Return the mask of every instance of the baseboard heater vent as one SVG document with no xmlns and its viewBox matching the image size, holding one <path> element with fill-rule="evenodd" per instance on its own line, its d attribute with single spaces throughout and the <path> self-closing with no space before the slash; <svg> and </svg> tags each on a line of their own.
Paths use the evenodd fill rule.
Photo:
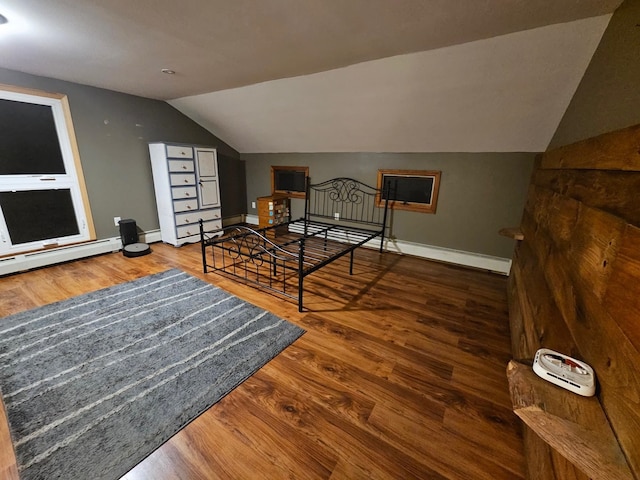
<svg viewBox="0 0 640 480">
<path fill-rule="evenodd" d="M 75 245 L 67 246 L 29 253 L 13 255 L 8 257 L 0 258 L 0 276 L 25 271 L 32 269 L 64 262 L 107 253 L 118 252 L 122 247 L 122 243 L 120 237 L 113 237 Z M 160 236 L 159 232 L 151 232 L 143 235 L 146 243 L 160 240 Z"/>
</svg>

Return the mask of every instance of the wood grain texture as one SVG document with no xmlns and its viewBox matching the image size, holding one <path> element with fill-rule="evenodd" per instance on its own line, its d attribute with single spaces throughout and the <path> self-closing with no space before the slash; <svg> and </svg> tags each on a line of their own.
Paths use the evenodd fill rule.
<svg viewBox="0 0 640 480">
<path fill-rule="evenodd" d="M 386 479 L 524 479 L 524 462 L 520 422 L 512 411 L 504 369 L 511 356 L 505 278 L 497 275 L 431 262 L 422 259 L 361 249 L 356 254 L 353 277 L 348 274 L 348 259 L 341 259 L 308 277 L 307 313 L 298 313 L 296 304 L 214 274 L 201 274 L 200 250 L 196 244 L 177 248 L 153 243 L 151 255 L 129 259 L 115 253 L 0 278 L 0 316 L 4 316 L 174 267 L 180 268 L 307 329 L 307 333 L 240 386 L 173 437 L 123 478 L 127 480 L 278 478 L 337 479 L 367 478 Z M 16 469 L 5 421 L 0 421 L 0 473 Z"/>
<path fill-rule="evenodd" d="M 547 347 L 584 360 L 594 368 L 599 381 L 598 397 L 635 477 L 640 478 L 640 382 L 640 324 L 638 317 L 640 290 L 640 194 L 640 126 L 635 126 L 544 153 L 537 161 L 520 226 L 525 238 L 516 245 L 509 290 L 514 338 L 512 342 L 515 358 L 530 359 L 537 348 Z M 553 452 L 540 445 L 540 439 L 524 430 L 528 463 L 537 462 L 536 473 L 546 478 L 574 478 L 575 472 L 571 469 L 559 468 Z"/>
<path fill-rule="evenodd" d="M 627 128 L 604 134 L 546 152 L 542 157 L 540 165 L 544 169 L 556 169 L 560 168 L 569 169 L 612 170 L 640 171 L 640 125 L 636 125 Z"/>
<path fill-rule="evenodd" d="M 527 456 L 527 479 L 546 479 L 581 480 L 591 480 L 588 476 L 547 444 L 531 429 L 525 425 L 523 429 L 523 436 L 524 446 Z"/>
<path fill-rule="evenodd" d="M 544 381 L 535 374 L 529 365 L 512 361 L 508 363 L 507 372 L 514 411 L 538 436 L 590 478 L 608 480 L 633 480 L 633 476 L 598 399 L 594 397 L 582 397 Z"/>
<path fill-rule="evenodd" d="M 556 193 L 576 200 L 588 206 L 596 208 L 625 219 L 629 223 L 636 226 L 640 226 L 640 206 L 634 198 L 640 190 L 640 172 L 597 170 L 577 170 L 539 170 L 535 172 L 534 181 L 535 185 L 551 190 Z"/>
</svg>

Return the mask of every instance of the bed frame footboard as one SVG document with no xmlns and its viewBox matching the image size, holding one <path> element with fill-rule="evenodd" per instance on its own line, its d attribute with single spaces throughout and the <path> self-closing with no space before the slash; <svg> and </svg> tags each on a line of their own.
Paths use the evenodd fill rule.
<svg viewBox="0 0 640 480">
<path fill-rule="evenodd" d="M 213 271 L 234 277 L 242 281 L 277 293 L 293 299 L 297 298 L 299 270 L 300 264 L 298 250 L 294 245 L 290 245 L 285 249 L 275 243 L 266 236 L 264 231 L 255 230 L 245 226 L 231 226 L 215 232 L 206 232 L 201 223 L 201 239 L 203 272 Z M 213 233 L 219 236 L 214 237 Z"/>
</svg>

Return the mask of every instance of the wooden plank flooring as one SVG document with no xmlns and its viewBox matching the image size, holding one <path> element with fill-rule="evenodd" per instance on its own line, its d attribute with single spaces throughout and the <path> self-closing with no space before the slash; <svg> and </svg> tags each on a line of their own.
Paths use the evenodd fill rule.
<svg viewBox="0 0 640 480">
<path fill-rule="evenodd" d="M 130 259 L 114 253 L 0 278 L 0 317 L 175 267 L 180 268 L 307 329 L 307 333 L 234 391 L 177 434 L 123 478 L 127 480 L 290 478 L 301 479 L 524 479 L 521 427 L 511 408 L 505 372 L 507 362 L 511 358 L 506 295 L 506 277 L 445 265 L 412 257 L 361 249 L 356 252 L 353 277 L 348 275 L 348 258 L 336 261 L 306 279 L 305 313 L 298 313 L 296 304 L 214 274 L 202 275 L 198 245 L 176 248 L 154 243 L 152 255 Z M 0 478 L 18 479 L 3 410 L 0 414 Z"/>
</svg>

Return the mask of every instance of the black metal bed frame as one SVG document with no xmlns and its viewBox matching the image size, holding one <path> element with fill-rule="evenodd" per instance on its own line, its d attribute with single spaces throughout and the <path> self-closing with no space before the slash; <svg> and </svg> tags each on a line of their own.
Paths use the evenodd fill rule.
<svg viewBox="0 0 640 480">
<path fill-rule="evenodd" d="M 354 250 L 380 236 L 379 252 L 383 252 L 388 210 L 388 200 L 384 200 L 384 207 L 377 207 L 377 196 L 380 192 L 375 188 L 350 178 L 341 177 L 313 185 L 307 177 L 304 217 L 286 224 L 260 229 L 254 229 L 244 226 L 232 226 L 206 233 L 200 220 L 200 230 L 203 268 L 205 274 L 210 269 L 239 279 L 245 282 L 293 299 L 297 298 L 299 311 L 303 311 L 304 278 L 346 254 L 350 254 L 350 275 L 353 274 Z M 378 198 L 389 198 L 388 194 Z"/>
</svg>

